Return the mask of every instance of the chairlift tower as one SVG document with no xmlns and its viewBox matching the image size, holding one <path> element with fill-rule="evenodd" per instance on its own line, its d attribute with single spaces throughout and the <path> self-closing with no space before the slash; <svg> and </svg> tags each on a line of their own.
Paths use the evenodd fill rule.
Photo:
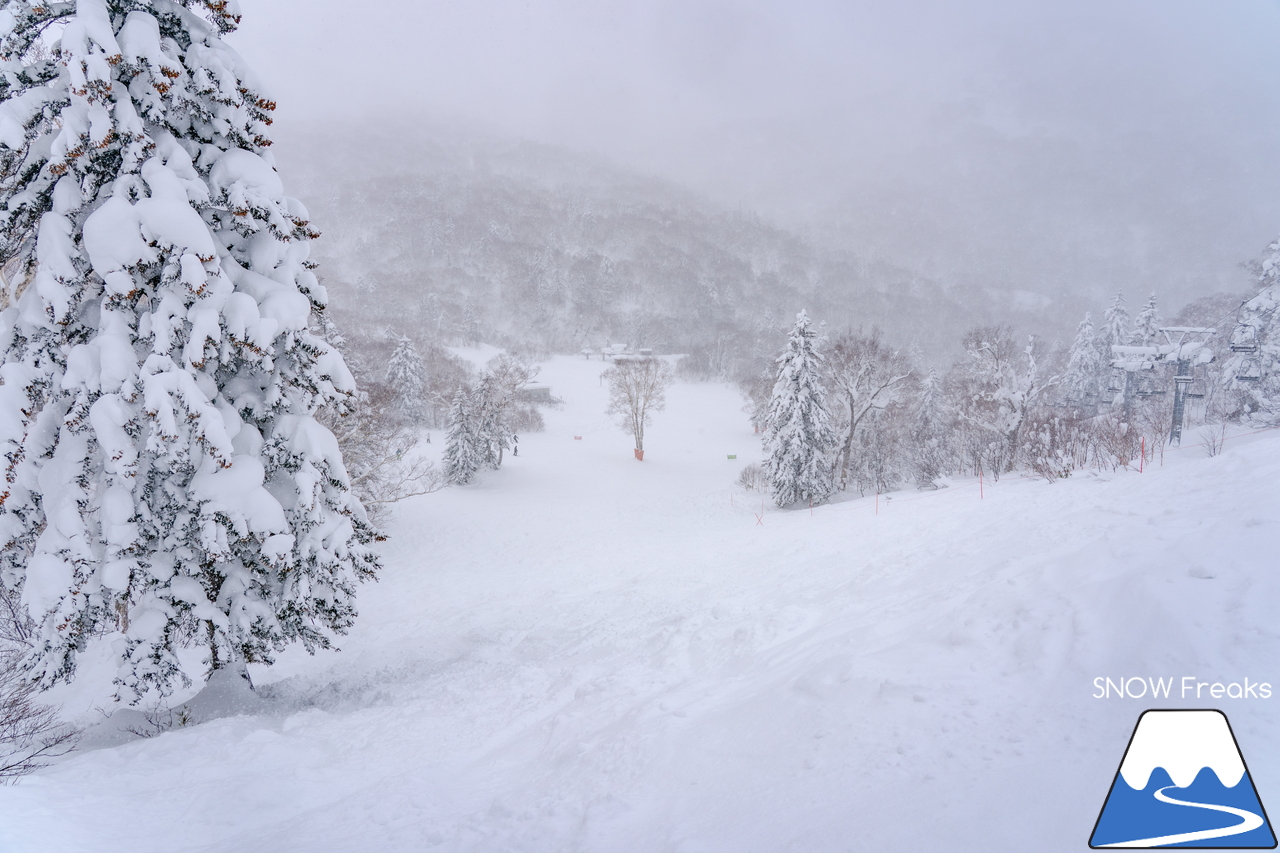
<svg viewBox="0 0 1280 853">
<path fill-rule="evenodd" d="M 1162 327 L 1158 330 L 1166 341 L 1155 346 L 1143 347 L 1114 345 L 1112 365 L 1131 374 L 1154 369 L 1158 366 L 1173 367 L 1174 398 L 1169 443 L 1176 446 L 1180 444 L 1185 416 L 1185 400 L 1189 395 L 1189 388 L 1195 377 L 1195 367 L 1212 362 L 1214 355 L 1207 342 L 1215 333 L 1214 328 L 1188 327 Z"/>
</svg>

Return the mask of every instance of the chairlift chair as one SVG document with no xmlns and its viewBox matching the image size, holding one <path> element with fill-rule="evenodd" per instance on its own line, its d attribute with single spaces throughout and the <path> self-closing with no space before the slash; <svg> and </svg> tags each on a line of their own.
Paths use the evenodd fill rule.
<svg viewBox="0 0 1280 853">
<path fill-rule="evenodd" d="M 1259 382 L 1262 378 L 1262 372 L 1260 360 L 1255 357 L 1253 358 L 1244 358 L 1235 377 L 1236 381 L 1241 382 Z"/>
<path fill-rule="evenodd" d="M 1140 376 L 1138 389 L 1134 392 L 1137 397 L 1146 398 L 1157 396 L 1165 396 L 1166 390 L 1157 386 L 1152 378 L 1148 375 Z"/>
<path fill-rule="evenodd" d="M 1238 324 L 1233 332 L 1230 345 L 1231 352 L 1254 354 L 1259 351 L 1259 347 L 1256 326 L 1247 324 Z"/>
</svg>

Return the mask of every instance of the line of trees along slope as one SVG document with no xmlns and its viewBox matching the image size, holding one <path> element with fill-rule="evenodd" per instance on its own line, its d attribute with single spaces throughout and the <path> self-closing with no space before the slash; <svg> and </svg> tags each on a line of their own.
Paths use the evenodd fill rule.
<svg viewBox="0 0 1280 853">
<path fill-rule="evenodd" d="M 1219 294 L 1194 301 L 1166 322 L 1160 319 L 1157 298 L 1152 294 L 1133 317 L 1119 294 L 1099 316 L 1101 329 L 1086 315 L 1069 346 L 1046 346 L 1041 338 L 1017 336 L 1009 325 L 976 326 L 959 337 L 963 354 L 944 372 L 930 366 L 919 351 L 894 347 L 878 329 L 853 328 L 830 335 L 820 334 L 805 311 L 796 317 L 789 340 L 769 368 L 741 383 L 751 420 L 763 434 L 765 465 L 744 470 L 742 484 L 753 489 L 767 483 L 780 507 L 816 501 L 842 491 L 885 492 L 910 484 L 929 489 L 945 485 L 948 475 L 1002 475 L 1024 469 L 1054 481 L 1082 468 L 1112 469 L 1151 462 L 1169 440 L 1173 418 L 1173 362 L 1129 372 L 1115 365 L 1127 362 L 1112 349 L 1151 346 L 1187 328 L 1212 330 L 1205 353 L 1181 369 L 1191 370 L 1186 397 L 1183 444 L 1202 445 L 1210 455 L 1221 449 L 1226 423 L 1269 426 L 1280 422 L 1280 394 L 1274 393 L 1276 369 L 1273 314 L 1279 314 L 1274 260 L 1260 275 L 1261 291 L 1242 305 L 1242 295 Z"/>
</svg>

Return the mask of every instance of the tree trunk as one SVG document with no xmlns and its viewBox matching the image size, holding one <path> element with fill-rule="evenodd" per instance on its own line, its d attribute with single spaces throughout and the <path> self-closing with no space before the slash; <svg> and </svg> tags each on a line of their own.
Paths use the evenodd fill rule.
<svg viewBox="0 0 1280 853">
<path fill-rule="evenodd" d="M 1004 467 L 1004 473 L 1012 473 L 1015 469 L 1019 445 L 1020 432 L 1023 420 L 1021 417 L 1016 426 L 1007 433 L 1008 453 L 1008 458 Z"/>
<path fill-rule="evenodd" d="M 210 621 L 206 622 L 210 652 L 211 668 L 215 672 L 223 668 L 226 664 L 221 661 L 219 657 L 214 624 Z"/>
<path fill-rule="evenodd" d="M 850 413 L 850 421 L 842 447 L 839 467 L 840 491 L 846 491 L 847 485 L 848 471 L 854 437 L 857 425 L 854 410 L 855 403 L 851 395 L 845 395 L 848 401 Z"/>
</svg>

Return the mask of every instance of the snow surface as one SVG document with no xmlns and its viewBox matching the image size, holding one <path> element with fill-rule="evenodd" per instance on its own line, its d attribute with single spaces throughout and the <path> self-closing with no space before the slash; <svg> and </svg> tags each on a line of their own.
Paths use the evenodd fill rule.
<svg viewBox="0 0 1280 853">
<path fill-rule="evenodd" d="M 566 358 L 550 362 L 539 377 L 565 402 L 497 473 L 397 506 L 381 582 L 361 589 L 359 618 L 341 653 L 289 653 L 271 670 L 254 669 L 260 697 L 250 713 L 224 717 L 204 706 L 197 724 L 142 741 L 99 724 L 79 752 L 0 793 L 0 849 L 11 853 L 229 851 L 716 851 L 1083 850 L 1140 711 L 1178 701 L 1094 699 L 1094 677 L 1154 676 L 1280 683 L 1276 570 L 1280 434 L 1233 439 L 1216 459 L 1189 447 L 1137 472 L 1043 480 L 961 481 L 932 494 L 909 491 L 786 513 L 733 486 L 740 468 L 760 455 L 736 392 L 726 386 L 676 384 L 646 437 L 646 461 L 634 462 L 629 438 L 606 418 L 601 362 Z M 1228 714 L 1264 803 L 1280 800 L 1280 741 L 1273 700 L 1216 700 Z M 55 695 L 88 722 L 109 674 Z"/>
</svg>

